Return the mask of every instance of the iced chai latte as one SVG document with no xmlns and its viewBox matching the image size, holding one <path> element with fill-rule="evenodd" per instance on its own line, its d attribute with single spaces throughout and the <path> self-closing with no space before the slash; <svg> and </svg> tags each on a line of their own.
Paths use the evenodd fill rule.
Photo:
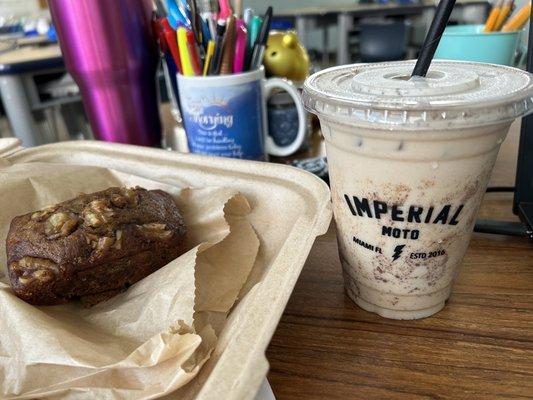
<svg viewBox="0 0 533 400">
<path fill-rule="evenodd" d="M 344 66 L 327 69 L 312 76 L 305 82 L 304 101 L 308 110 L 318 115 L 325 140 L 340 254 L 348 295 L 362 308 L 389 318 L 410 319 L 427 317 L 442 309 L 451 292 L 453 282 L 469 243 L 478 210 L 500 146 L 513 120 L 529 112 L 532 107 L 533 84 L 532 75 L 517 69 L 487 64 L 439 61 L 433 62 L 426 78 L 409 78 L 415 63 L 407 61 L 388 63 Z"/>
</svg>

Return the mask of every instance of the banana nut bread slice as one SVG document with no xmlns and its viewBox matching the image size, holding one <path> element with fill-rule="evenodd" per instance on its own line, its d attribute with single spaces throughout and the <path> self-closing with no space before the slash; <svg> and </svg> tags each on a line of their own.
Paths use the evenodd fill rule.
<svg viewBox="0 0 533 400">
<path fill-rule="evenodd" d="M 185 252 L 185 236 L 186 230 L 183 219 L 171 195 L 161 190 L 147 190 L 139 187 L 133 188 L 114 187 L 91 194 L 81 194 L 76 198 L 12 219 L 6 243 L 8 268 L 11 285 L 17 296 L 31 304 L 40 305 L 50 305 L 63 303 L 73 299 L 79 299 L 87 305 L 91 305 L 114 296 L 141 279 L 165 265 Z"/>
</svg>

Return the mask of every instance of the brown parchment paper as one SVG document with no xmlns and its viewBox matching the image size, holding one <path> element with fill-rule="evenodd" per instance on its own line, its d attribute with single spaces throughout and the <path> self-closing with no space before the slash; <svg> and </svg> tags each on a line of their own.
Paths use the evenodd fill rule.
<svg viewBox="0 0 533 400">
<path fill-rule="evenodd" d="M 186 385 L 198 372 L 216 345 L 218 332 L 248 277 L 258 253 L 259 241 L 247 218 L 251 210 L 246 198 L 232 189 L 219 187 L 196 189 L 181 189 L 171 185 L 104 168 L 46 163 L 11 164 L 4 162 L 0 164 L 0 237 L 3 241 L 0 253 L 0 393 L 1 399 L 48 398 L 148 399 L 160 397 Z M 34 307 L 17 298 L 9 287 L 6 271 L 5 240 L 11 218 L 74 197 L 80 192 L 87 193 L 121 185 L 165 190 L 174 196 L 188 227 L 188 252 L 131 287 L 125 292 L 88 310 L 75 303 L 49 307 Z"/>
</svg>

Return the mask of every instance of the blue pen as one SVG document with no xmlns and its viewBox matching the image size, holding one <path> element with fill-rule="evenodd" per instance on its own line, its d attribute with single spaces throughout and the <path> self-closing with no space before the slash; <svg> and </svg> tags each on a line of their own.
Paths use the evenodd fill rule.
<svg viewBox="0 0 533 400">
<path fill-rule="evenodd" d="M 167 19 L 169 23 L 172 28 L 172 29 L 176 30 L 178 26 L 178 22 L 177 22 L 172 14 L 168 13 L 167 15 Z"/>
<path fill-rule="evenodd" d="M 206 20 L 210 31 L 210 35 L 213 41 L 216 37 L 217 23 L 216 19 L 217 11 L 217 6 L 218 2 L 215 0 L 202 0 L 201 9 L 202 10 L 201 14 L 202 18 Z"/>
<path fill-rule="evenodd" d="M 191 10 L 188 3 L 187 4 L 187 0 L 176 0 L 178 4 L 178 8 L 185 20 L 189 21 L 189 24 L 192 24 L 192 19 L 193 21 Z"/>
<path fill-rule="evenodd" d="M 184 26 L 190 28 L 190 20 L 188 20 L 184 14 L 183 15 L 175 0 L 166 0 L 167 7 L 168 11 L 168 16 L 169 22 L 174 30 L 180 26 Z"/>
<path fill-rule="evenodd" d="M 168 84 L 169 84 L 172 90 L 172 94 L 177 102 L 179 99 L 177 89 L 177 80 L 176 78 L 177 70 L 175 62 L 169 52 L 164 54 L 165 59 L 165 63 L 162 64 L 164 68 L 166 65 L 169 80 Z"/>
<path fill-rule="evenodd" d="M 207 48 L 208 42 L 212 39 L 211 34 L 208 23 L 207 21 L 200 17 L 200 21 L 203 34 L 202 38 L 203 42 L 204 48 Z"/>
</svg>

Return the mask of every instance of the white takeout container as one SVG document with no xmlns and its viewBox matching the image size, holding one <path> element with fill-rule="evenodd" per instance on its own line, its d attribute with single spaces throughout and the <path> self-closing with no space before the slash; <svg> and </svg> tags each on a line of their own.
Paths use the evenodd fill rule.
<svg viewBox="0 0 533 400">
<path fill-rule="evenodd" d="M 211 357 L 191 384 L 195 385 L 197 399 L 253 399 L 266 375 L 268 368 L 265 352 L 316 237 L 326 232 L 331 219 L 330 193 L 327 185 L 315 176 L 295 168 L 281 165 L 178 153 L 157 149 L 99 142 L 66 142 L 25 149 L 21 149 L 16 139 L 0 139 L 0 162 L 5 159 L 12 163 L 31 162 L 63 163 L 104 167 L 182 187 L 228 186 L 237 189 L 247 197 L 253 210 L 248 218 L 260 239 L 262 253 L 265 261 L 263 271 L 251 277 L 257 284 L 238 303 L 221 333 L 219 344 Z"/>
</svg>

